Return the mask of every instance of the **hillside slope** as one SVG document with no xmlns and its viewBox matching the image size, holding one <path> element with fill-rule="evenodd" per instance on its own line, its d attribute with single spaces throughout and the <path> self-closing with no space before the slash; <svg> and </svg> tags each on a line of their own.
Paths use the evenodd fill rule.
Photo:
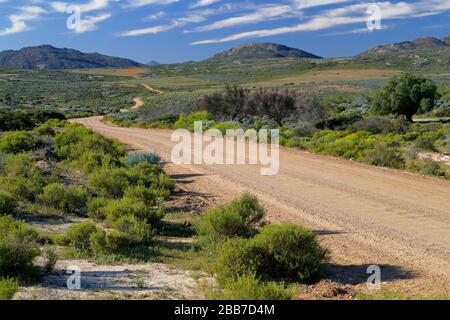
<svg viewBox="0 0 450 320">
<path fill-rule="evenodd" d="M 17 51 L 11 50 L 0 52 L 0 68 L 9 69 L 70 69 L 93 68 L 110 68 L 133 67 L 141 66 L 140 63 L 127 59 L 108 56 L 97 53 L 85 53 L 72 49 L 61 49 L 53 47 L 49 45 L 43 45 L 41 46 L 24 48 Z"/>
</svg>

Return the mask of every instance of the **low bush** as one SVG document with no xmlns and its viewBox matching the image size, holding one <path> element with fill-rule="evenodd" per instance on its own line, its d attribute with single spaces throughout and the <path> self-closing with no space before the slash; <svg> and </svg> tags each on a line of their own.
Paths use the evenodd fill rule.
<svg viewBox="0 0 450 320">
<path fill-rule="evenodd" d="M 199 227 L 199 233 L 212 239 L 218 241 L 224 241 L 231 238 L 238 237 L 249 237 L 255 234 L 257 227 L 261 225 L 265 216 L 265 211 L 259 204 L 257 198 L 248 193 L 244 193 L 239 199 L 233 201 L 225 206 L 219 206 L 210 210 L 205 214 Z"/>
<path fill-rule="evenodd" d="M 16 277 L 22 279 L 28 279 L 35 276 L 36 269 L 33 263 L 34 258 L 38 256 L 40 252 L 36 242 L 37 237 L 37 233 L 26 226 L 25 224 L 14 221 L 10 216 L 0 217 L 0 278 L 11 277 Z"/>
<path fill-rule="evenodd" d="M 145 222 L 151 225 L 155 228 L 157 227 L 164 216 L 163 210 L 159 209 L 155 209 L 151 208 L 144 203 L 125 198 L 118 200 L 113 200 L 109 201 L 105 207 L 100 210 L 107 218 L 107 222 L 114 223 L 122 217 L 127 216 L 133 216 L 140 220 Z"/>
<path fill-rule="evenodd" d="M 14 295 L 17 291 L 19 287 L 19 283 L 16 279 L 10 278 L 2 278 L 4 279 L 0 279 L 0 300 L 8 300 L 12 299 Z"/>
<path fill-rule="evenodd" d="M 0 180 L 0 184 L 2 188 L 8 192 L 18 200 L 25 201 L 34 201 L 37 197 L 42 191 L 42 184 L 38 181 L 21 176 L 15 177 L 4 177 Z"/>
<path fill-rule="evenodd" d="M 242 239 L 236 239 L 228 241 L 221 249 L 217 263 L 218 281 L 223 284 L 230 279 L 236 279 L 241 276 L 253 274 L 263 279 L 286 279 L 294 281 L 307 282 L 315 280 L 320 274 L 323 264 L 327 261 L 328 255 L 326 250 L 320 247 L 314 235 L 311 231 L 299 226 L 290 224 L 272 225 L 264 227 L 258 235 L 253 238 L 248 240 Z"/>
<path fill-rule="evenodd" d="M 53 208 L 60 210 L 68 214 L 82 214 L 85 210 L 88 197 L 87 191 L 81 187 L 72 185 L 68 186 L 58 183 L 53 183 L 44 187 L 43 192 L 39 197 L 42 202 L 46 205 Z"/>
<path fill-rule="evenodd" d="M 72 226 L 67 230 L 63 238 L 62 242 L 69 245 L 73 248 L 80 253 L 88 254 L 92 253 L 91 247 L 91 243 L 90 239 L 91 235 L 97 232 L 98 230 L 94 223 L 89 221 L 81 223 Z"/>
<path fill-rule="evenodd" d="M 107 233 L 100 229 L 95 232 L 91 234 L 90 238 L 91 250 L 94 253 L 98 255 L 103 254 L 115 254 L 126 251 L 131 245 L 129 238 L 126 234 L 120 232 L 114 231 Z"/>
<path fill-rule="evenodd" d="M 177 121 L 173 124 L 173 129 L 186 129 L 190 131 L 194 131 L 194 128 L 195 122 L 200 122 L 200 120 L 203 124 L 203 130 L 207 130 L 213 126 L 214 125 L 214 121 L 212 115 L 205 111 L 200 111 L 202 112 L 194 112 L 188 115 L 181 113 Z"/>
<path fill-rule="evenodd" d="M 220 249 L 216 264 L 217 281 L 223 286 L 229 281 L 234 281 L 242 276 L 254 274 L 265 279 L 266 280 L 270 278 L 267 274 L 274 263 L 273 259 L 265 249 L 259 246 L 251 239 L 236 238 L 228 240 Z"/>
<path fill-rule="evenodd" d="M 32 149 L 34 144 L 34 137 L 31 133 L 23 131 L 12 131 L 4 133 L 0 138 L 0 150 L 7 153 L 19 153 L 28 151 Z"/>
<path fill-rule="evenodd" d="M 107 206 L 108 204 L 108 199 L 101 197 L 99 198 L 92 198 L 88 200 L 87 205 L 87 214 L 89 218 L 96 220 L 104 220 L 106 217 L 105 212 L 104 214 L 103 208 Z"/>
<path fill-rule="evenodd" d="M 5 192 L 0 192 L 0 216 L 4 215 L 8 215 L 14 213 L 17 204 L 15 199 L 9 194 Z"/>
<path fill-rule="evenodd" d="M 149 244 L 152 240 L 155 233 L 151 223 L 145 220 L 144 221 L 140 220 L 133 215 L 125 215 L 117 219 L 113 224 L 114 228 L 120 232 L 129 236 L 135 243 L 144 244 Z"/>
<path fill-rule="evenodd" d="M 90 175 L 87 182 L 88 186 L 92 192 L 100 196 L 108 198 L 119 198 L 123 197 L 124 191 L 130 184 L 129 178 L 125 169 L 99 169 Z"/>
<path fill-rule="evenodd" d="M 269 282 L 264 282 L 260 280 L 254 275 L 245 275 L 239 277 L 235 280 L 228 280 L 225 284 L 223 290 L 217 291 L 208 295 L 208 298 L 216 300 L 237 300 L 241 301 L 244 300 L 292 300 L 294 296 L 293 290 L 287 289 L 283 283 Z"/>
<path fill-rule="evenodd" d="M 365 157 L 364 161 L 370 164 L 378 166 L 387 167 L 398 169 L 402 169 L 405 168 L 405 161 L 403 157 L 396 149 L 397 148 L 390 147 L 384 144 L 376 144 L 372 150 L 367 151 Z"/>
<path fill-rule="evenodd" d="M 377 134 L 384 133 L 384 134 L 391 133 L 404 133 L 408 131 L 409 123 L 405 120 L 400 119 L 402 118 L 397 118 L 393 119 L 388 117 L 372 117 L 364 119 L 358 121 L 351 126 L 351 129 L 355 131 L 364 131 L 369 132 L 373 134 Z"/>
<path fill-rule="evenodd" d="M 161 163 L 161 158 L 157 153 L 149 152 L 139 152 L 137 153 L 133 153 L 128 155 L 126 159 L 126 165 L 129 167 L 133 167 L 141 163 L 146 162 L 153 165 L 157 165 Z"/>
<path fill-rule="evenodd" d="M 129 199 L 136 200 L 134 201 L 142 202 L 149 206 L 154 206 L 166 199 L 168 199 L 170 195 L 170 191 L 162 189 L 155 189 L 146 187 L 142 185 L 138 185 L 136 186 L 132 186 L 128 187 L 124 194 L 124 198 Z"/>
</svg>

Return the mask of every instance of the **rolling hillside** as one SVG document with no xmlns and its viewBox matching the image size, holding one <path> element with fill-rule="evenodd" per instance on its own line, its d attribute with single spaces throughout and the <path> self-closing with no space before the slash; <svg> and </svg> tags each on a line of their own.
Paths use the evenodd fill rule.
<svg viewBox="0 0 450 320">
<path fill-rule="evenodd" d="M 94 68 L 116 68 L 141 66 L 140 63 L 127 59 L 108 56 L 97 53 L 85 53 L 72 49 L 61 49 L 53 47 L 49 45 L 43 45 L 41 46 L 24 48 L 17 51 L 11 50 L 0 52 L 0 68 L 9 69 L 71 69 Z"/>
</svg>

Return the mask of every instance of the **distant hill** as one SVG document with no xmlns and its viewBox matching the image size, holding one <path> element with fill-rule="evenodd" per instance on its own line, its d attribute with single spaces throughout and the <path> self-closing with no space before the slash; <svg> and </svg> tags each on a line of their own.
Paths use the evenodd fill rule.
<svg viewBox="0 0 450 320">
<path fill-rule="evenodd" d="M 425 37 L 416 39 L 411 41 L 407 41 L 398 43 L 379 46 L 377 47 L 362 53 L 361 55 L 380 55 L 389 54 L 408 51 L 421 50 L 450 47 L 450 35 L 449 37 L 442 39 L 431 37 Z"/>
<path fill-rule="evenodd" d="M 41 45 L 43 46 L 29 47 L 17 51 L 11 50 L 0 52 L 0 68 L 13 69 L 70 69 L 93 68 L 111 68 L 132 67 L 141 66 L 140 63 L 127 59 L 108 56 L 97 53 L 85 53 L 72 49 L 61 49 L 53 47 L 49 45 Z"/>
<path fill-rule="evenodd" d="M 450 35 L 448 36 L 447 37 L 442 39 L 446 44 L 450 46 Z"/>
<path fill-rule="evenodd" d="M 160 63 L 156 61 L 153 60 L 149 62 L 145 65 L 151 66 L 155 66 L 160 65 Z"/>
<path fill-rule="evenodd" d="M 299 49 L 293 48 L 283 45 L 272 43 L 247 43 L 235 47 L 222 53 L 217 54 L 206 60 L 207 62 L 224 61 L 239 61 L 263 59 L 280 58 L 299 58 L 322 59 L 320 57 L 308 52 Z"/>
</svg>

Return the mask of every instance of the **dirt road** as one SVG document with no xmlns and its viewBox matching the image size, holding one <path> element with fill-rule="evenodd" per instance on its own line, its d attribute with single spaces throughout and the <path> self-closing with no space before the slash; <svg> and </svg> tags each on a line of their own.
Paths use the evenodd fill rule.
<svg viewBox="0 0 450 320">
<path fill-rule="evenodd" d="M 274 222 L 286 222 L 301 223 L 315 230 L 322 244 L 330 250 L 332 260 L 327 272 L 328 278 L 342 284 L 351 284 L 364 289 L 368 277 L 367 268 L 371 265 L 381 266 L 383 287 L 412 294 L 450 293 L 450 182 L 433 178 L 419 176 L 393 170 L 374 167 L 293 150 L 280 150 L 280 173 L 276 176 L 261 176 L 258 166 L 178 166 L 168 163 L 166 169 L 180 185 L 213 201 L 219 202 L 228 200 L 247 190 L 257 195 L 268 210 L 270 220 Z M 74 120 L 109 137 L 118 139 L 136 149 L 157 151 L 166 161 L 170 161 L 170 153 L 174 143 L 170 141 L 171 132 L 166 130 L 150 130 L 134 128 L 121 128 L 101 123 L 101 117 Z"/>
<path fill-rule="evenodd" d="M 125 113 L 130 112 L 132 110 L 136 110 L 140 108 L 145 105 L 145 103 L 143 99 L 138 97 L 133 99 L 134 105 L 132 107 L 125 109 L 121 109 L 120 112 Z"/>
</svg>

